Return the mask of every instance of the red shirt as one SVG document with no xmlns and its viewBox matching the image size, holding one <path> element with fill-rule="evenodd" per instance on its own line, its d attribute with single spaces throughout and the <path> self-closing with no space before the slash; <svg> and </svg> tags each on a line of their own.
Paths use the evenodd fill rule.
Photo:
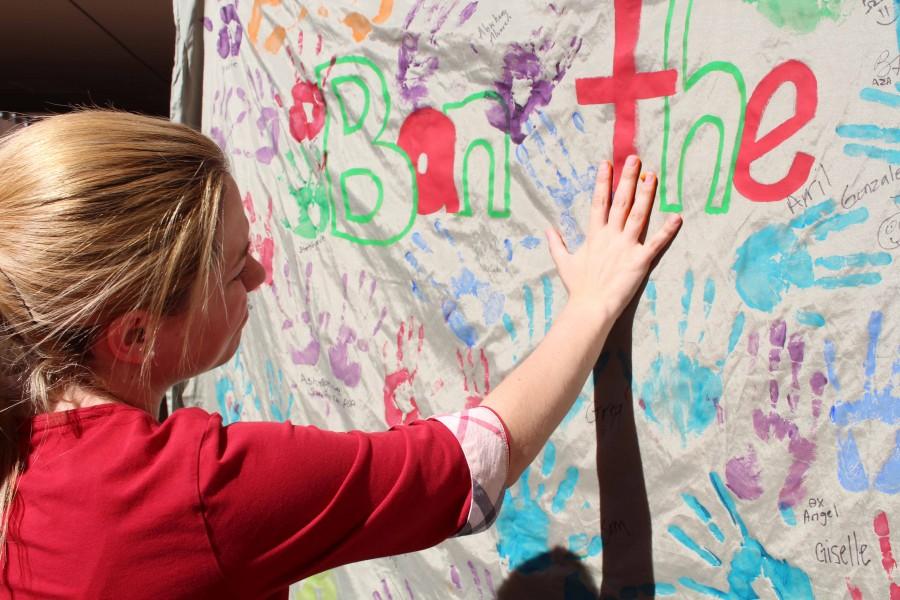
<svg viewBox="0 0 900 600">
<path fill-rule="evenodd" d="M 160 425 L 144 411 L 122 404 L 111 404 L 35 417 L 28 456 L 13 505 L 2 582 L 13 598 L 286 598 L 288 584 L 341 564 L 427 548 L 458 532 L 470 517 L 473 480 L 457 434 L 437 420 L 419 421 L 379 433 L 339 433 L 285 423 L 236 423 L 224 428 L 220 416 L 192 408 L 177 411 Z M 496 512 L 498 501 L 484 512 Z"/>
</svg>

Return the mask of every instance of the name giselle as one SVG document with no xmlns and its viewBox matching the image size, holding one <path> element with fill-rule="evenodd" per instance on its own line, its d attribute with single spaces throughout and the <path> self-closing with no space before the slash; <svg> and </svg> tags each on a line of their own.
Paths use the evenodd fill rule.
<svg viewBox="0 0 900 600">
<path fill-rule="evenodd" d="M 866 553 L 868 549 L 868 545 L 859 543 L 856 532 L 854 531 L 846 537 L 846 543 L 842 540 L 840 543 L 830 544 L 826 541 L 817 543 L 815 547 L 815 555 L 818 562 L 825 564 L 829 564 L 851 566 L 867 566 L 871 563 L 871 559 L 866 557 Z"/>
</svg>

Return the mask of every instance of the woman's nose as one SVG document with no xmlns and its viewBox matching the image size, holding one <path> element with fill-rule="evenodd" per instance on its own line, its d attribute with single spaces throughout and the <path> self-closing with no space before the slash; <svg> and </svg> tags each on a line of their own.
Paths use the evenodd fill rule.
<svg viewBox="0 0 900 600">
<path fill-rule="evenodd" d="M 251 255 L 248 258 L 248 263 L 245 269 L 244 285 L 248 292 L 252 291 L 260 287 L 265 280 L 266 280 L 267 274 L 263 266 L 256 258 Z"/>
</svg>

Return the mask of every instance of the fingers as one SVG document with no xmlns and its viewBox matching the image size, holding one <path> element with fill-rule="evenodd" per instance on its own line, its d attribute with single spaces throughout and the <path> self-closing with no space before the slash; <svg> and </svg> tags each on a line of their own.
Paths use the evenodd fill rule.
<svg viewBox="0 0 900 600">
<path fill-rule="evenodd" d="M 602 161 L 597 170 L 593 198 L 590 211 L 590 216 L 589 231 L 595 231 L 607 224 L 609 214 L 611 197 L 612 177 L 612 165 L 607 161 Z"/>
<path fill-rule="evenodd" d="M 662 226 L 644 245 L 645 250 L 648 252 L 650 261 L 656 258 L 659 254 L 672 240 L 679 229 L 682 222 L 681 215 L 670 215 Z"/>
<path fill-rule="evenodd" d="M 626 220 L 624 230 L 628 235 L 637 240 L 645 230 L 652 207 L 655 196 L 657 184 L 657 180 L 655 176 L 652 172 L 646 172 L 640 175 L 634 202 Z"/>
<path fill-rule="evenodd" d="M 565 286 L 568 290 L 568 278 L 571 255 L 564 241 L 557 230 L 553 228 L 547 228 L 546 233 L 550 253 L 559 274 Z"/>
<path fill-rule="evenodd" d="M 636 183 L 640 172 L 641 164 L 637 156 L 631 155 L 627 159 L 618 184 L 609 213 L 608 223 L 620 231 L 624 225 L 632 205 L 634 198 Z"/>
</svg>

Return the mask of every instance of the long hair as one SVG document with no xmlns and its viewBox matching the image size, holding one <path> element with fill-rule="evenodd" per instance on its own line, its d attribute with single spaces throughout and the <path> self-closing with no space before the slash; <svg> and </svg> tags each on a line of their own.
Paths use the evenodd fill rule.
<svg viewBox="0 0 900 600">
<path fill-rule="evenodd" d="M 205 298 L 209 275 L 222 253 L 216 237 L 228 164 L 219 148 L 208 138 L 185 126 L 162 119 L 108 110 L 86 110 L 47 118 L 0 139 L 0 560 L 4 549 L 17 479 L 23 468 L 30 433 L 25 426 L 31 417 L 50 410 L 52 398 L 73 384 L 99 390 L 103 389 L 90 368 L 91 346 L 112 319 L 133 309 L 146 310 L 152 322 L 146 334 L 147 347 L 154 347 L 160 317 L 179 311 L 196 293 Z M 150 356 L 145 358 L 140 371 L 146 377 Z"/>
</svg>

